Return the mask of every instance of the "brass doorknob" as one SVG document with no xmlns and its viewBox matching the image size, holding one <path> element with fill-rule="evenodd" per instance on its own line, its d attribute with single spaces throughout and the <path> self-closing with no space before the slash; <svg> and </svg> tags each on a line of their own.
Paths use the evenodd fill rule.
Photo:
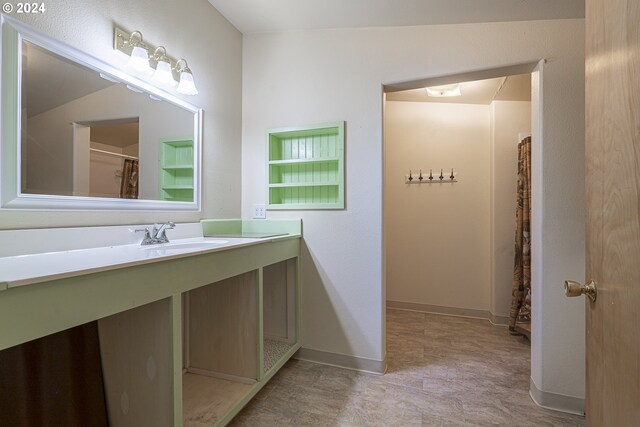
<svg viewBox="0 0 640 427">
<path fill-rule="evenodd" d="M 566 280 L 564 286 L 564 292 L 567 297 L 574 297 L 582 295 L 587 295 L 592 302 L 596 301 L 597 295 L 597 284 L 592 280 L 589 284 L 585 285 L 571 280 Z"/>
</svg>

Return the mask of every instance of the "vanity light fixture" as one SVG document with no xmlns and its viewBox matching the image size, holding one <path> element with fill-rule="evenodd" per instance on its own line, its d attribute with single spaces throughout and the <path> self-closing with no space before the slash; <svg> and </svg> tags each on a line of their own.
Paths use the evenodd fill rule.
<svg viewBox="0 0 640 427">
<path fill-rule="evenodd" d="M 454 84 L 444 85 L 439 86 L 427 87 L 426 89 L 428 96 L 435 97 L 450 97 L 461 96 L 460 86 L 459 82 Z"/>
<path fill-rule="evenodd" d="M 121 37 L 121 45 L 130 49 L 129 53 L 130 57 L 126 65 L 130 69 L 141 74 L 148 74 L 150 70 L 148 50 L 144 44 L 142 35 L 139 31 L 135 31 L 130 34 L 128 38 Z"/>
<path fill-rule="evenodd" d="M 187 64 L 186 59 L 179 59 L 176 64 L 176 70 L 179 75 L 179 83 L 176 89 L 177 92 L 188 95 L 196 95 L 198 92 L 195 86 L 193 76 L 191 71 Z"/>
<path fill-rule="evenodd" d="M 140 75 L 147 77 L 151 76 L 151 82 L 165 89 L 175 89 L 179 93 L 187 95 L 196 95 L 198 92 L 195 86 L 192 73 L 184 59 L 177 61 L 168 55 L 166 49 L 162 46 L 155 48 L 144 42 L 140 31 L 135 31 L 130 34 L 123 30 L 116 27 L 114 31 L 114 49 L 124 53 L 129 56 L 127 67 Z M 179 83 L 177 83 L 174 73 L 177 73 Z M 149 52 L 154 52 L 150 56 Z"/>
<path fill-rule="evenodd" d="M 156 68 L 151 80 L 160 86 L 172 88 L 176 86 L 176 82 L 173 77 L 171 64 L 169 59 L 166 54 L 166 50 L 162 45 L 161 47 L 156 48 L 152 57 L 156 62 Z"/>
</svg>

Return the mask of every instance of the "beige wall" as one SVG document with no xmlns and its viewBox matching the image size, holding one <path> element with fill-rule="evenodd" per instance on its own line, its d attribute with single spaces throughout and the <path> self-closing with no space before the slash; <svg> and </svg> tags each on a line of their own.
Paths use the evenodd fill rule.
<svg viewBox="0 0 640 427">
<path fill-rule="evenodd" d="M 439 306 L 479 310 L 499 317 L 502 322 L 509 316 L 513 275 L 515 195 L 517 176 L 517 153 L 518 133 L 530 133 L 531 115 L 531 102 L 495 101 L 489 105 L 445 104 L 410 102 L 387 102 L 385 106 L 384 135 L 385 139 L 385 219 L 387 274 L 387 300 Z M 452 185 L 406 185 L 402 178 L 408 171 L 431 167 L 454 167 L 459 174 L 459 182 Z"/>
<path fill-rule="evenodd" d="M 488 311 L 490 304 L 490 106 L 484 105 L 386 101 L 384 121 L 385 189 L 384 209 L 387 262 L 387 300 Z M 441 167 L 445 169 L 445 177 L 449 177 L 451 166 L 458 175 L 459 182 L 451 184 L 405 184 L 404 177 L 410 169 L 416 174 L 419 167 L 425 173 L 432 167 L 438 176 Z"/>
<path fill-rule="evenodd" d="M 536 258 L 534 285 L 540 289 L 540 322 L 533 325 L 532 376 L 540 390 L 568 396 L 584 397 L 584 337 L 558 325 L 574 324 L 578 331 L 584 323 L 583 302 L 566 299 L 562 294 L 562 281 L 567 277 L 584 277 L 584 148 L 584 19 L 543 21 L 306 31 L 245 35 L 243 54 L 242 214 L 250 218 L 252 203 L 265 203 L 265 149 L 264 132 L 266 128 L 346 120 L 346 210 L 337 211 L 268 212 L 268 217 L 303 217 L 305 245 L 302 262 L 303 344 L 306 348 L 377 360 L 385 358 L 385 282 L 383 268 L 382 203 L 382 85 L 549 59 L 544 68 L 541 109 L 535 113 L 544 125 L 539 130 L 540 151 L 534 157 L 544 177 L 536 181 L 535 195 L 541 209 L 536 231 L 546 236 Z"/>
<path fill-rule="evenodd" d="M 0 228 L 8 229 L 38 227 L 122 224 L 160 222 L 171 219 L 177 222 L 196 221 L 203 217 L 236 217 L 240 214 L 241 96 L 242 62 L 242 35 L 205 0 L 186 0 L 179 3 L 171 0 L 113 0 L 109 1 L 87 0 L 52 0 L 47 3 L 47 12 L 41 15 L 11 15 L 32 25 L 43 32 L 116 66 L 124 66 L 124 61 L 120 53 L 113 51 L 113 30 L 116 25 L 128 31 L 139 30 L 151 45 L 165 45 L 169 54 L 188 59 L 200 94 L 193 96 L 178 96 L 204 109 L 202 212 L 79 212 L 53 211 L 49 212 L 0 210 Z"/>
</svg>

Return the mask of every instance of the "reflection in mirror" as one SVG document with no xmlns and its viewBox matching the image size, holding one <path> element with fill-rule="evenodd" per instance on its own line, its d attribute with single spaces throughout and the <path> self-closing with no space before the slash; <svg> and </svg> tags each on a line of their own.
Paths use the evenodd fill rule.
<svg viewBox="0 0 640 427">
<path fill-rule="evenodd" d="M 131 118 L 118 121 L 98 122 L 74 126 L 74 147 L 80 143 L 89 144 L 89 176 L 80 173 L 86 163 L 85 158 L 81 158 L 80 164 L 74 164 L 74 195 L 96 197 L 126 198 L 133 199 L 138 198 L 139 132 L 139 118 Z M 89 141 L 81 142 L 88 128 Z M 89 186 L 88 191 L 83 186 L 88 182 Z M 74 160 L 79 158 L 74 156 Z"/>
<path fill-rule="evenodd" d="M 194 168 L 193 159 L 194 113 L 173 104 L 131 89 L 127 85 L 102 76 L 99 72 L 23 40 L 22 45 L 21 148 L 21 193 L 26 194 L 156 200 L 194 201 Z M 161 148 L 174 141 L 181 146 L 187 145 L 192 153 L 190 158 L 181 159 L 179 167 L 162 165 Z"/>
</svg>

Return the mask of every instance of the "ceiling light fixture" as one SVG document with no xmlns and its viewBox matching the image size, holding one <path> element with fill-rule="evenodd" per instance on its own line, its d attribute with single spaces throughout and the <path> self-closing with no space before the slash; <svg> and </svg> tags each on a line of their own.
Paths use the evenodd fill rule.
<svg viewBox="0 0 640 427">
<path fill-rule="evenodd" d="M 166 49 L 162 46 L 155 48 L 143 42 L 143 38 L 140 31 L 135 31 L 130 34 L 121 29 L 116 27 L 114 31 L 114 49 L 124 53 L 129 56 L 126 67 L 134 72 L 147 78 L 151 75 L 151 82 L 165 89 L 175 89 L 179 93 L 189 95 L 196 95 L 198 92 L 195 86 L 191 70 L 188 68 L 186 60 L 182 59 L 178 61 L 168 56 Z M 173 73 L 176 72 L 179 79 L 179 83 L 177 83 Z M 150 57 L 149 52 L 154 52 Z"/>
<path fill-rule="evenodd" d="M 426 89 L 428 96 L 435 97 L 450 97 L 461 96 L 460 86 L 459 82 L 454 84 L 444 85 L 439 86 L 427 87 Z"/>
</svg>

